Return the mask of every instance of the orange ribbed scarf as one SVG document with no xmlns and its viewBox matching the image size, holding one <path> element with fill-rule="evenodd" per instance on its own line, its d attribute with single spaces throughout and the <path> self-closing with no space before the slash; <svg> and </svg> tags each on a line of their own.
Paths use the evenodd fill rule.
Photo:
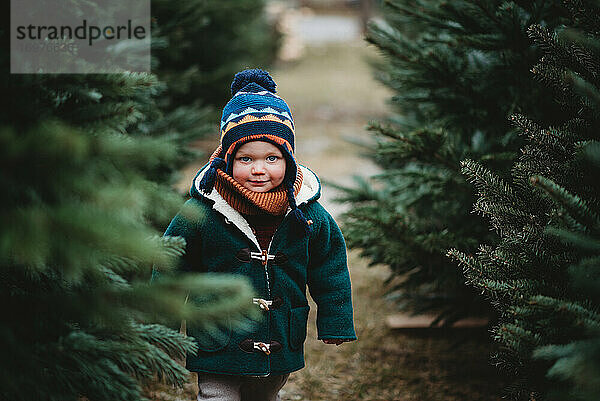
<svg viewBox="0 0 600 401">
<path fill-rule="evenodd" d="M 274 189 L 268 192 L 255 192 L 244 187 L 232 177 L 223 171 L 219 169 L 216 176 L 214 187 L 227 203 L 240 213 L 248 215 L 257 215 L 265 212 L 274 215 L 282 215 L 286 213 L 289 205 L 286 188 L 281 185 Z M 302 184 L 303 176 L 300 168 L 298 168 L 296 178 L 293 187 L 295 196 L 299 193 Z M 210 162 L 218 154 L 220 147 L 211 157 Z"/>
<path fill-rule="evenodd" d="M 229 205 L 242 214 L 255 215 L 260 214 L 265 212 L 274 215 L 282 215 L 286 213 L 289 205 L 287 195 L 287 191 L 281 185 L 269 192 L 255 192 L 244 187 L 233 178 L 221 170 L 217 170 L 215 185 L 217 191 Z M 294 185 L 294 195 L 297 195 L 302 184 L 302 174 L 299 168 Z"/>
</svg>

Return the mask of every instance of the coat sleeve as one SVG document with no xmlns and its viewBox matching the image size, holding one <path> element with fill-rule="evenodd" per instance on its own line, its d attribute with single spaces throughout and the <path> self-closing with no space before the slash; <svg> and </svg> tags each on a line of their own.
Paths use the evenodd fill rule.
<svg viewBox="0 0 600 401">
<path fill-rule="evenodd" d="M 345 241 L 337 224 L 329 213 L 318 204 L 320 218 L 316 219 L 320 223 L 311 239 L 308 270 L 307 274 L 309 291 L 317 305 L 317 319 L 318 339 L 356 339 L 353 321 L 353 314 L 350 277 L 347 265 L 346 248 Z"/>
<path fill-rule="evenodd" d="M 200 232 L 198 227 L 203 211 L 198 201 L 194 199 L 189 199 L 183 206 L 177 215 L 172 219 L 163 236 L 176 236 L 184 238 L 186 242 L 184 253 L 179 259 L 175 271 L 180 272 L 200 271 L 198 264 L 200 260 L 201 242 Z M 162 273 L 155 268 L 153 268 L 151 281 L 157 280 Z"/>
</svg>

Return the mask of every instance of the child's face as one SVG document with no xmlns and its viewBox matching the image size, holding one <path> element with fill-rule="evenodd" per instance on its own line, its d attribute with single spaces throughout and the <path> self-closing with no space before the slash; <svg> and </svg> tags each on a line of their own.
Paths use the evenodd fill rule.
<svg viewBox="0 0 600 401">
<path fill-rule="evenodd" d="M 286 162 L 281 152 L 278 147 L 268 142 L 258 141 L 253 141 L 244 144 L 239 148 L 235 156 L 233 164 L 233 178 L 244 187 L 255 192 L 266 192 L 280 185 L 284 179 L 286 168 Z"/>
</svg>

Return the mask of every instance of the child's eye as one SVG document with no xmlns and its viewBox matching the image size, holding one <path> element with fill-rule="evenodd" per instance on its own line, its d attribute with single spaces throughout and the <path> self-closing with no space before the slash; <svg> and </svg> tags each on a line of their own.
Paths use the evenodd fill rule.
<svg viewBox="0 0 600 401">
<path fill-rule="evenodd" d="M 272 162 L 274 162 L 278 160 L 278 157 L 273 155 L 267 157 L 267 161 Z"/>
<path fill-rule="evenodd" d="M 237 159 L 243 162 L 250 162 L 251 160 L 251 158 L 247 156 L 242 156 Z"/>
</svg>

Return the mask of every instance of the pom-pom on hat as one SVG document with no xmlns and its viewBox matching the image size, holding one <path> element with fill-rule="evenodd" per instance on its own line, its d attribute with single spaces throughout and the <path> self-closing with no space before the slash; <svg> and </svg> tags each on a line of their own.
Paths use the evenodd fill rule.
<svg viewBox="0 0 600 401">
<path fill-rule="evenodd" d="M 234 157 L 239 147 L 248 142 L 258 140 L 272 143 L 280 149 L 286 160 L 286 174 L 283 182 L 288 194 L 288 203 L 295 217 L 305 230 L 310 231 L 309 225 L 295 201 L 293 185 L 296 178 L 298 168 L 294 157 L 295 143 L 295 127 L 290 109 L 285 101 L 275 93 L 276 84 L 268 72 L 260 69 L 247 69 L 236 74 L 231 85 L 232 98 L 224 107 L 220 124 L 221 139 L 220 146 L 213 156 L 209 170 L 204 174 L 199 187 L 209 194 L 212 190 L 214 185 L 217 170 L 224 170 L 227 174 L 232 175 Z"/>
</svg>

